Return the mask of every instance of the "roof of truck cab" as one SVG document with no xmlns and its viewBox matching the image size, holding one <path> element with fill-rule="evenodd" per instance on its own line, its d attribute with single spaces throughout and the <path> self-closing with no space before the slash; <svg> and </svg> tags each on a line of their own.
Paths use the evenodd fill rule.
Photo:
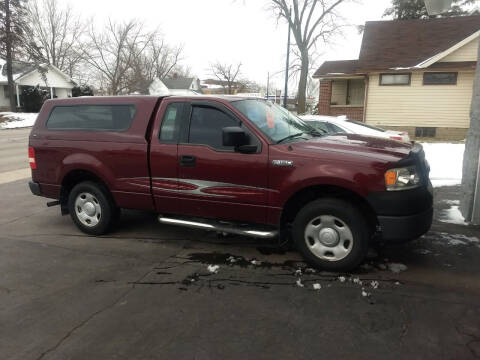
<svg viewBox="0 0 480 360">
<path fill-rule="evenodd" d="M 180 95 L 176 96 L 166 96 L 169 98 L 173 98 L 184 99 L 186 98 L 194 100 L 216 100 L 214 99 L 221 100 L 231 102 L 242 100 L 253 99 L 257 99 L 258 101 L 258 97 L 254 97 L 231 95 L 203 95 L 183 96 Z"/>
<path fill-rule="evenodd" d="M 75 104 L 108 103 L 123 103 L 145 101 L 157 101 L 160 99 L 169 98 L 195 100 L 220 100 L 230 102 L 251 99 L 259 99 L 255 97 L 228 95 L 179 95 L 173 96 L 169 95 L 165 96 L 143 95 L 123 95 L 121 96 L 84 96 L 72 98 L 67 98 L 48 100 L 56 103 L 54 104 L 71 105 Z"/>
<path fill-rule="evenodd" d="M 45 102 L 48 103 L 52 102 L 56 105 L 63 105 L 86 104 L 116 104 L 146 101 L 147 102 L 156 102 L 163 97 L 155 96 L 145 96 L 85 96 L 70 98 L 54 99 L 50 99 Z"/>
</svg>

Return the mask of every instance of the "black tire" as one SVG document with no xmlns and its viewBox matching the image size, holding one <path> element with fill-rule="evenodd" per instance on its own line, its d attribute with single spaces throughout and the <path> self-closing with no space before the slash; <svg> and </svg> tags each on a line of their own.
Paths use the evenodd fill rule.
<svg viewBox="0 0 480 360">
<path fill-rule="evenodd" d="M 322 198 L 307 204 L 301 209 L 294 220 L 292 232 L 294 242 L 297 249 L 303 256 L 308 263 L 315 267 L 326 270 L 337 271 L 349 271 L 355 268 L 364 260 L 369 248 L 370 231 L 365 218 L 359 210 L 353 205 L 347 201 L 333 198 Z M 331 247 L 337 240 L 341 250 L 338 260 L 335 259 L 336 255 L 329 251 L 330 248 L 320 241 L 320 235 L 315 239 L 308 235 L 307 225 L 310 225 L 309 229 L 316 225 L 320 230 L 322 226 L 336 230 L 335 231 L 325 230 L 327 238 L 322 238 L 332 242 Z M 322 225 L 322 219 L 335 219 L 333 227 Z M 317 249 L 317 254 L 310 248 Z M 351 240 L 345 239 L 352 236 Z M 338 233 L 336 229 L 341 229 Z M 346 255 L 341 252 L 347 253 Z"/>
<path fill-rule="evenodd" d="M 73 221 L 80 230 L 85 233 L 91 235 L 102 235 L 108 232 L 120 215 L 120 210 L 114 203 L 108 190 L 101 184 L 90 181 L 86 181 L 75 185 L 68 195 L 68 206 L 69 212 Z M 76 209 L 81 209 L 81 207 L 77 207 L 76 202 L 82 194 L 89 194 L 93 200 L 90 203 L 95 205 L 93 207 L 100 210 L 93 214 L 97 223 L 88 225 L 85 220 L 82 221 L 81 216 L 82 211 Z"/>
</svg>

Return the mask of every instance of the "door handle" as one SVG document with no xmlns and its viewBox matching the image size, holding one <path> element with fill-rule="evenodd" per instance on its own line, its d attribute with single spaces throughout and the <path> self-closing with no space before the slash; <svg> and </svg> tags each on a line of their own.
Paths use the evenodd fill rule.
<svg viewBox="0 0 480 360">
<path fill-rule="evenodd" d="M 196 164 L 196 160 L 195 156 L 187 155 L 183 155 L 181 156 L 180 157 L 180 165 L 186 167 L 194 167 Z"/>
</svg>

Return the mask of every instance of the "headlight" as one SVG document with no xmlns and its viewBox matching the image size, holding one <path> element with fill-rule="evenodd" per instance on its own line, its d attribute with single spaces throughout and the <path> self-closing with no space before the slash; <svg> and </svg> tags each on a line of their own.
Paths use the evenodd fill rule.
<svg viewBox="0 0 480 360">
<path fill-rule="evenodd" d="M 385 174 L 385 182 L 387 191 L 394 191 L 411 189 L 420 186 L 420 176 L 416 167 L 417 166 L 410 166 L 408 167 L 392 169 L 388 170 Z"/>
</svg>

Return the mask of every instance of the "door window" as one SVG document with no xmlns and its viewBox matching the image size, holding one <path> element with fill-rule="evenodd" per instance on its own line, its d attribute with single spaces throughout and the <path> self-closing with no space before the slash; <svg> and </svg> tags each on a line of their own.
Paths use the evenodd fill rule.
<svg viewBox="0 0 480 360">
<path fill-rule="evenodd" d="M 218 150 L 229 150 L 233 151 L 233 147 L 227 147 L 223 146 L 223 137 L 222 128 L 227 127 L 240 126 L 240 121 L 234 119 L 225 113 L 213 107 L 193 106 L 192 110 L 189 137 L 189 143 L 196 144 L 206 145 Z"/>
<path fill-rule="evenodd" d="M 159 138 L 160 142 L 165 143 L 178 143 L 181 127 L 182 117 L 183 115 L 184 103 L 171 103 L 167 106 L 162 122 Z"/>
</svg>

